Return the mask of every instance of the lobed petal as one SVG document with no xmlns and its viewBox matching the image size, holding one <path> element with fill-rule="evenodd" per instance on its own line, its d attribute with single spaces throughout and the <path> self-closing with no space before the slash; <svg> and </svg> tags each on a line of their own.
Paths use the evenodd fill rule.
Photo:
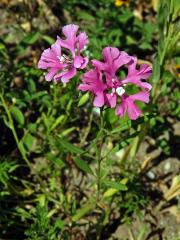
<svg viewBox="0 0 180 240">
<path fill-rule="evenodd" d="M 74 59 L 74 67 L 76 68 L 80 68 L 81 66 L 84 62 L 84 61 L 83 57 L 79 56 L 76 56 Z"/>
<path fill-rule="evenodd" d="M 136 85 L 140 87 L 145 90 L 150 91 L 152 87 L 149 83 L 142 81 L 148 78 L 152 73 L 152 69 L 149 65 L 145 64 L 143 64 L 141 65 L 139 71 L 137 68 L 136 70 L 137 59 L 136 57 L 132 57 L 132 58 L 128 65 L 128 74 L 126 78 L 121 81 L 123 85 L 124 84 L 131 83 Z"/>
<path fill-rule="evenodd" d="M 105 69 L 105 64 L 102 62 L 95 59 L 91 60 L 93 66 L 97 68 L 97 69 L 101 71 Z"/>
<path fill-rule="evenodd" d="M 121 105 L 117 106 L 115 110 L 115 114 L 121 117 L 123 117 L 125 114 L 127 109 L 127 105 L 125 100 L 122 100 L 122 101 Z"/>
<path fill-rule="evenodd" d="M 87 33 L 82 32 L 84 33 L 80 33 L 77 38 L 77 44 L 78 52 L 80 53 L 88 43 L 89 42 L 88 37 L 86 34 Z"/>
<path fill-rule="evenodd" d="M 143 91 L 145 92 L 140 92 L 136 94 L 134 94 L 128 97 L 134 101 L 138 100 L 139 101 L 146 103 L 150 102 L 149 101 L 149 94 L 150 96 L 149 92 Z"/>
<path fill-rule="evenodd" d="M 109 107 L 110 105 L 110 108 L 114 108 L 115 107 L 117 102 L 117 98 L 115 93 L 113 94 L 109 94 L 109 93 L 105 95 L 106 97 L 106 103 Z"/>
<path fill-rule="evenodd" d="M 141 111 L 136 105 L 133 101 L 131 101 L 127 100 L 127 105 L 128 115 L 131 120 L 135 120 L 141 115 Z"/>
<path fill-rule="evenodd" d="M 58 40 L 61 46 L 68 49 L 72 52 L 73 56 L 75 56 L 75 47 L 76 41 L 77 39 L 76 34 L 78 30 L 79 26 L 73 24 L 69 24 L 69 25 L 63 27 L 62 31 L 64 34 L 66 38 L 67 39 L 62 39 L 59 37 L 58 36 Z"/>
<path fill-rule="evenodd" d="M 59 58 L 61 57 L 61 47 L 57 40 L 51 47 L 43 51 L 43 52 L 38 63 L 38 68 L 42 69 L 53 68 L 57 68 L 61 69 L 65 66 L 60 62 Z"/>
<path fill-rule="evenodd" d="M 96 107 L 102 107 L 104 104 L 104 96 L 103 92 L 97 92 L 94 99 L 93 105 Z"/>
<path fill-rule="evenodd" d="M 80 69 L 84 69 L 87 65 L 89 61 L 88 57 L 83 57 L 83 63 L 80 68 Z"/>
<path fill-rule="evenodd" d="M 61 80 L 64 84 L 65 83 L 69 82 L 69 80 L 75 76 L 77 72 L 76 69 L 77 68 L 71 68 L 71 69 L 63 71 L 55 76 L 54 79 L 57 81 Z"/>
<path fill-rule="evenodd" d="M 47 81 L 51 81 L 52 79 L 58 71 L 58 69 L 57 68 L 53 68 L 51 69 L 50 69 L 49 73 L 45 75 L 45 80 Z"/>
<path fill-rule="evenodd" d="M 120 52 L 118 48 L 111 47 L 107 47 L 103 49 L 103 56 L 105 61 L 106 67 L 105 66 L 105 71 L 109 72 L 112 76 L 113 77 L 114 77 L 117 70 L 122 66 L 130 62 L 131 61 L 131 57 L 125 52 L 124 51 Z"/>
<path fill-rule="evenodd" d="M 142 79 L 146 79 L 150 77 L 152 74 L 152 68 L 147 64 L 143 64 L 140 66 L 140 70 L 138 71 L 138 75 L 141 76 Z"/>
</svg>

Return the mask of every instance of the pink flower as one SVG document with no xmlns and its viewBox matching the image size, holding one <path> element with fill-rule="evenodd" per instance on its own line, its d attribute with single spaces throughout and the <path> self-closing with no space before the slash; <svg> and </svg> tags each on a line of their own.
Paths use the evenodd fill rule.
<svg viewBox="0 0 180 240">
<path fill-rule="evenodd" d="M 92 64 L 98 69 L 104 71 L 106 78 L 106 83 L 108 91 L 105 95 L 106 97 L 106 104 L 112 108 L 116 107 L 117 99 L 117 95 L 121 96 L 124 92 L 124 90 L 121 83 L 116 75 L 116 73 L 120 67 L 130 62 L 131 58 L 127 53 L 123 51 L 119 51 L 119 49 L 111 47 L 108 47 L 104 48 L 102 53 L 105 62 L 101 62 L 97 60 L 92 60 Z"/>
<path fill-rule="evenodd" d="M 88 42 L 88 38 L 86 34 L 85 33 L 81 33 L 77 36 L 76 37 L 79 26 L 73 24 L 69 24 L 71 25 L 64 26 L 62 30 L 66 38 L 67 39 L 62 39 L 59 37 L 57 37 L 56 43 L 52 45 L 51 48 L 46 49 L 42 54 L 38 64 L 38 68 L 45 69 L 49 69 L 49 73 L 47 74 L 45 78 L 47 81 L 51 81 L 52 79 L 56 80 L 60 80 L 65 83 L 69 82 L 69 80 L 75 76 L 77 72 L 77 69 L 84 69 L 86 66 L 88 62 L 88 58 L 86 57 L 81 56 L 81 53 Z M 62 49 L 66 48 L 66 52 L 69 51 L 68 55 L 64 54 L 61 53 Z"/>
<path fill-rule="evenodd" d="M 101 107 L 105 105 L 112 108 L 116 108 L 115 112 L 118 116 L 123 117 L 127 110 L 130 119 L 135 120 L 140 116 L 141 112 L 134 102 L 137 100 L 145 103 L 149 103 L 149 92 L 152 86 L 148 83 L 142 81 L 146 79 L 152 74 L 152 69 L 148 65 L 144 64 L 140 66 L 139 71 L 136 67 L 137 60 L 135 57 L 129 56 L 126 52 L 120 51 L 116 48 L 110 47 L 106 47 L 103 51 L 104 62 L 96 60 L 92 60 L 92 63 L 95 69 L 85 73 L 82 79 L 83 83 L 79 87 L 80 90 L 85 91 L 90 91 L 95 95 L 94 106 Z M 130 83 L 134 84 L 142 89 L 144 91 L 128 96 L 126 93 L 126 85 Z M 124 65 L 128 67 L 128 74 L 126 78 L 122 80 L 119 79 L 117 75 L 117 71 Z"/>
<path fill-rule="evenodd" d="M 51 46 L 52 47 L 45 50 L 44 50 L 38 63 L 38 68 L 43 69 L 49 69 L 49 73 L 45 76 L 46 81 L 51 81 L 52 79 L 58 71 L 64 69 L 67 65 L 68 64 L 64 63 L 60 60 L 61 58 L 61 47 L 58 41 L 58 40 Z"/>
</svg>

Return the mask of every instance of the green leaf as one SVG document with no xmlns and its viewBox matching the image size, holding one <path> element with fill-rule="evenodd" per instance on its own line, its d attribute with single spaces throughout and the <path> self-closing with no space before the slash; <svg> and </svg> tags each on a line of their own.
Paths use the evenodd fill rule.
<svg viewBox="0 0 180 240">
<path fill-rule="evenodd" d="M 61 132 L 58 136 L 60 137 L 64 137 L 68 135 L 75 130 L 76 130 L 76 127 L 73 127 L 69 128 Z"/>
<path fill-rule="evenodd" d="M 20 141 L 19 144 L 19 149 L 23 156 L 24 155 L 25 156 L 27 152 L 26 149 L 25 149 L 22 141 Z"/>
<path fill-rule="evenodd" d="M 20 109 L 19 108 L 15 106 L 11 106 L 10 109 L 10 111 L 13 117 L 19 124 L 23 125 L 25 121 L 24 116 Z"/>
<path fill-rule="evenodd" d="M 48 160 L 54 163 L 59 167 L 61 168 L 59 169 L 61 169 L 67 165 L 63 162 L 64 161 L 50 152 L 46 155 L 46 156 Z"/>
<path fill-rule="evenodd" d="M 103 183 L 108 187 L 110 187 L 118 190 L 119 191 L 126 191 L 127 190 L 127 186 L 124 184 L 120 182 L 111 181 L 107 180 L 104 180 Z"/>
<path fill-rule="evenodd" d="M 27 147 L 28 150 L 31 150 L 33 143 L 35 139 L 30 133 L 26 133 L 23 138 L 22 140 L 23 144 Z"/>
<path fill-rule="evenodd" d="M 115 128 L 111 131 L 112 134 L 116 133 L 120 133 L 120 132 L 130 128 L 131 126 L 131 122 L 132 121 L 128 120 L 125 122 L 122 121 L 120 125 L 119 123 L 119 126 Z"/>
<path fill-rule="evenodd" d="M 95 205 L 95 202 L 91 202 L 93 203 L 88 203 L 86 204 L 79 210 L 78 211 L 73 217 L 72 215 L 72 221 L 75 222 L 82 218 L 83 216 L 90 212 L 92 212 L 92 211 L 95 207 L 96 203 Z"/>
<path fill-rule="evenodd" d="M 61 115 L 57 118 L 56 119 L 54 123 L 53 123 L 50 129 L 50 131 L 54 130 L 58 125 L 64 123 L 66 119 L 66 116 L 65 115 Z"/>
<path fill-rule="evenodd" d="M 122 182 L 124 181 L 120 182 L 117 182 L 105 180 L 103 182 L 106 186 L 110 187 L 104 192 L 103 196 L 104 198 L 113 196 L 114 195 L 120 191 L 126 191 L 128 190 L 127 186 Z"/>
<path fill-rule="evenodd" d="M 89 93 L 88 92 L 83 95 L 81 97 L 78 103 L 78 107 L 82 106 L 83 105 L 88 101 L 89 97 Z"/>
<path fill-rule="evenodd" d="M 78 154 L 79 153 L 80 154 L 84 152 L 83 150 L 75 146 L 63 138 L 58 137 L 60 138 L 58 138 L 58 143 L 65 149 L 69 152 Z"/>
<path fill-rule="evenodd" d="M 81 159 L 77 157 L 73 157 L 73 159 L 78 168 L 79 168 L 85 172 L 90 174 L 93 175 L 93 173 L 91 169 L 87 163 Z"/>
<path fill-rule="evenodd" d="M 28 44 L 33 44 L 39 40 L 41 36 L 42 35 L 38 32 L 34 32 L 29 34 L 23 39 L 23 43 Z"/>
<path fill-rule="evenodd" d="M 95 21 L 95 18 L 91 15 L 84 11 L 80 11 L 78 14 L 78 18 L 84 20 L 91 21 Z"/>
<path fill-rule="evenodd" d="M 47 35 L 43 35 L 42 38 L 43 39 L 48 43 L 50 44 L 50 45 L 54 43 L 54 39 L 50 37 Z"/>
<path fill-rule="evenodd" d="M 119 191 L 118 190 L 113 188 L 110 188 L 104 192 L 103 196 L 104 198 L 113 196 L 115 194 Z"/>
</svg>

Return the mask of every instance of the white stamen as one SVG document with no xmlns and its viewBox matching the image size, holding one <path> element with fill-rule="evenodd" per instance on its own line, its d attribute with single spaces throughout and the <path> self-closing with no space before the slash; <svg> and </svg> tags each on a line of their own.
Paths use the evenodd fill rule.
<svg viewBox="0 0 180 240">
<path fill-rule="evenodd" d="M 114 88 L 112 88 L 112 91 L 110 95 L 113 96 L 116 91 L 116 89 Z"/>
<path fill-rule="evenodd" d="M 120 87 L 116 88 L 116 93 L 120 96 L 121 96 L 125 93 L 125 89 L 123 87 Z"/>
<path fill-rule="evenodd" d="M 112 80 L 113 84 L 115 81 L 115 79 L 113 77 Z"/>
<path fill-rule="evenodd" d="M 63 63 L 64 61 L 65 63 L 65 58 L 62 54 L 62 56 L 58 56 L 56 57 L 60 60 L 59 61 Z"/>
</svg>

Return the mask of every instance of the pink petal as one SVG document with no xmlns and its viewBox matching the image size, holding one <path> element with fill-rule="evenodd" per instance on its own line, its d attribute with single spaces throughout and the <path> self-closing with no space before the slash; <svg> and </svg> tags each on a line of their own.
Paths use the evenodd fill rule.
<svg viewBox="0 0 180 240">
<path fill-rule="evenodd" d="M 62 47 L 69 49 L 70 49 L 74 57 L 75 55 L 75 50 L 76 38 L 76 34 L 78 30 L 79 26 L 73 24 L 69 24 L 71 25 L 64 26 L 62 30 L 62 31 L 66 37 L 66 39 L 64 40 L 59 37 L 58 36 L 58 40 Z"/>
<path fill-rule="evenodd" d="M 65 83 L 69 82 L 69 80 L 75 76 L 77 71 L 76 72 L 76 68 L 73 68 L 71 69 L 66 73 L 62 76 L 61 81 Z"/>
<path fill-rule="evenodd" d="M 86 33 L 82 32 L 84 33 L 80 33 L 77 38 L 77 42 L 79 54 L 84 48 L 86 44 L 87 45 L 89 41 L 88 42 L 88 38 L 86 34 Z"/>
<path fill-rule="evenodd" d="M 51 48 L 44 50 L 38 63 L 38 68 L 42 69 L 53 68 L 57 68 L 62 69 L 64 66 L 65 65 L 61 63 L 59 59 L 61 56 L 61 47 L 57 40 L 51 47 Z"/>
<path fill-rule="evenodd" d="M 74 24 L 70 24 L 65 26 L 62 28 L 62 31 L 67 38 L 70 38 L 68 39 L 74 41 L 74 39 L 79 28 L 79 26 Z"/>
<path fill-rule="evenodd" d="M 152 89 L 152 85 L 146 82 L 140 82 L 139 86 L 145 90 L 150 91 Z M 138 85 L 138 84 L 137 83 L 137 85 Z"/>
<path fill-rule="evenodd" d="M 115 59 L 118 59 L 119 55 L 120 57 L 120 53 L 119 49 L 112 47 L 107 47 L 103 49 L 103 55 L 104 59 L 107 64 L 112 65 Z"/>
<path fill-rule="evenodd" d="M 115 64 L 117 69 L 124 65 L 129 63 L 130 62 L 132 57 L 128 55 L 125 51 L 120 51 L 120 55 L 118 59 L 116 60 L 115 60 L 114 64 Z"/>
<path fill-rule="evenodd" d="M 79 56 L 76 56 L 74 59 L 74 67 L 76 68 L 80 68 L 81 66 L 84 62 L 84 61 L 83 57 Z"/>
<path fill-rule="evenodd" d="M 149 91 L 151 90 L 152 86 L 150 84 L 143 81 L 141 80 L 144 80 L 148 78 L 152 73 L 152 69 L 149 65 L 145 64 L 143 64 L 141 65 L 139 70 L 136 69 L 137 59 L 136 57 L 132 57 L 132 59 L 128 65 L 128 73 L 127 77 L 123 80 L 122 79 L 122 84 L 131 83 L 136 85 L 140 87 Z"/>
<path fill-rule="evenodd" d="M 102 92 L 107 88 L 105 84 L 102 81 L 102 76 L 101 72 L 96 69 L 92 69 L 94 70 L 91 70 L 87 72 L 83 75 L 82 80 L 84 88 L 85 88 L 90 91 L 94 93 L 94 94 L 98 93 L 102 91 Z M 82 84 L 80 88 L 82 89 Z M 87 86 L 88 84 L 88 88 Z"/>
<path fill-rule="evenodd" d="M 129 83 L 131 83 L 140 87 L 145 90 L 150 91 L 152 88 L 151 84 L 150 84 L 146 82 L 141 81 L 140 78 L 135 75 L 133 76 L 128 77 L 121 81 L 121 82 L 123 85 Z"/>
<path fill-rule="evenodd" d="M 104 95 L 101 91 L 99 94 L 98 92 L 94 99 L 93 105 L 96 107 L 102 107 L 104 104 Z"/>
<path fill-rule="evenodd" d="M 87 84 L 80 84 L 78 87 L 78 89 L 82 91 L 86 91 L 90 90 L 89 85 Z"/>
<path fill-rule="evenodd" d="M 124 51 L 120 52 L 119 49 L 112 47 L 107 47 L 103 49 L 103 55 L 105 62 L 106 66 L 105 70 L 111 73 L 112 77 L 115 76 L 116 71 L 123 65 L 129 63 L 131 59 L 131 57 L 125 52 Z"/>
<path fill-rule="evenodd" d="M 90 62 L 92 62 L 92 65 L 96 67 L 97 68 L 99 69 L 97 70 L 104 70 L 104 63 L 101 62 L 95 59 L 94 59 Z"/>
<path fill-rule="evenodd" d="M 106 94 L 106 99 L 107 97 L 106 102 L 107 100 L 107 105 L 108 105 L 112 108 L 114 108 L 116 105 L 116 94 Z"/>
<path fill-rule="evenodd" d="M 138 73 L 138 75 L 140 75 L 142 79 L 146 79 L 150 77 L 152 73 L 152 69 L 149 65 L 145 64 L 142 64 L 140 67 L 140 69 Z"/>
<path fill-rule="evenodd" d="M 68 81 L 75 76 L 77 71 L 76 72 L 76 68 L 71 68 L 70 70 L 61 72 L 61 73 L 56 75 L 54 78 L 56 81 L 60 80 L 64 83 L 70 82 Z"/>
<path fill-rule="evenodd" d="M 140 92 L 136 94 L 135 94 L 128 97 L 133 100 L 133 101 L 138 100 L 142 102 L 147 103 L 149 102 L 149 92 L 147 92 L 143 91 L 145 92 Z"/>
<path fill-rule="evenodd" d="M 125 100 L 124 102 L 123 99 L 121 105 L 118 106 L 115 111 L 115 114 L 121 117 L 123 117 L 125 114 L 127 109 L 127 105 Z"/>
<path fill-rule="evenodd" d="M 136 74 L 136 70 L 137 58 L 135 57 L 131 57 L 131 60 L 128 65 L 128 76 L 131 76 Z"/>
<path fill-rule="evenodd" d="M 58 69 L 56 68 L 52 68 L 49 72 L 49 73 L 45 75 L 46 82 L 47 81 L 51 81 L 55 74 L 57 73 Z"/>
<path fill-rule="evenodd" d="M 83 57 L 79 55 L 80 56 L 76 56 L 74 59 L 74 67 L 77 68 L 84 69 L 86 66 L 88 62 L 89 61 L 87 57 Z"/>
<path fill-rule="evenodd" d="M 80 68 L 80 69 L 84 69 L 87 65 L 89 61 L 90 60 L 86 57 L 83 58 L 83 63 Z"/>
<path fill-rule="evenodd" d="M 58 39 L 57 39 L 55 43 L 51 46 L 51 48 L 56 56 L 61 56 L 61 46 Z"/>
<path fill-rule="evenodd" d="M 129 101 L 128 99 L 127 103 L 128 115 L 131 120 L 136 120 L 141 114 L 141 110 L 135 105 L 133 101 Z"/>
</svg>

